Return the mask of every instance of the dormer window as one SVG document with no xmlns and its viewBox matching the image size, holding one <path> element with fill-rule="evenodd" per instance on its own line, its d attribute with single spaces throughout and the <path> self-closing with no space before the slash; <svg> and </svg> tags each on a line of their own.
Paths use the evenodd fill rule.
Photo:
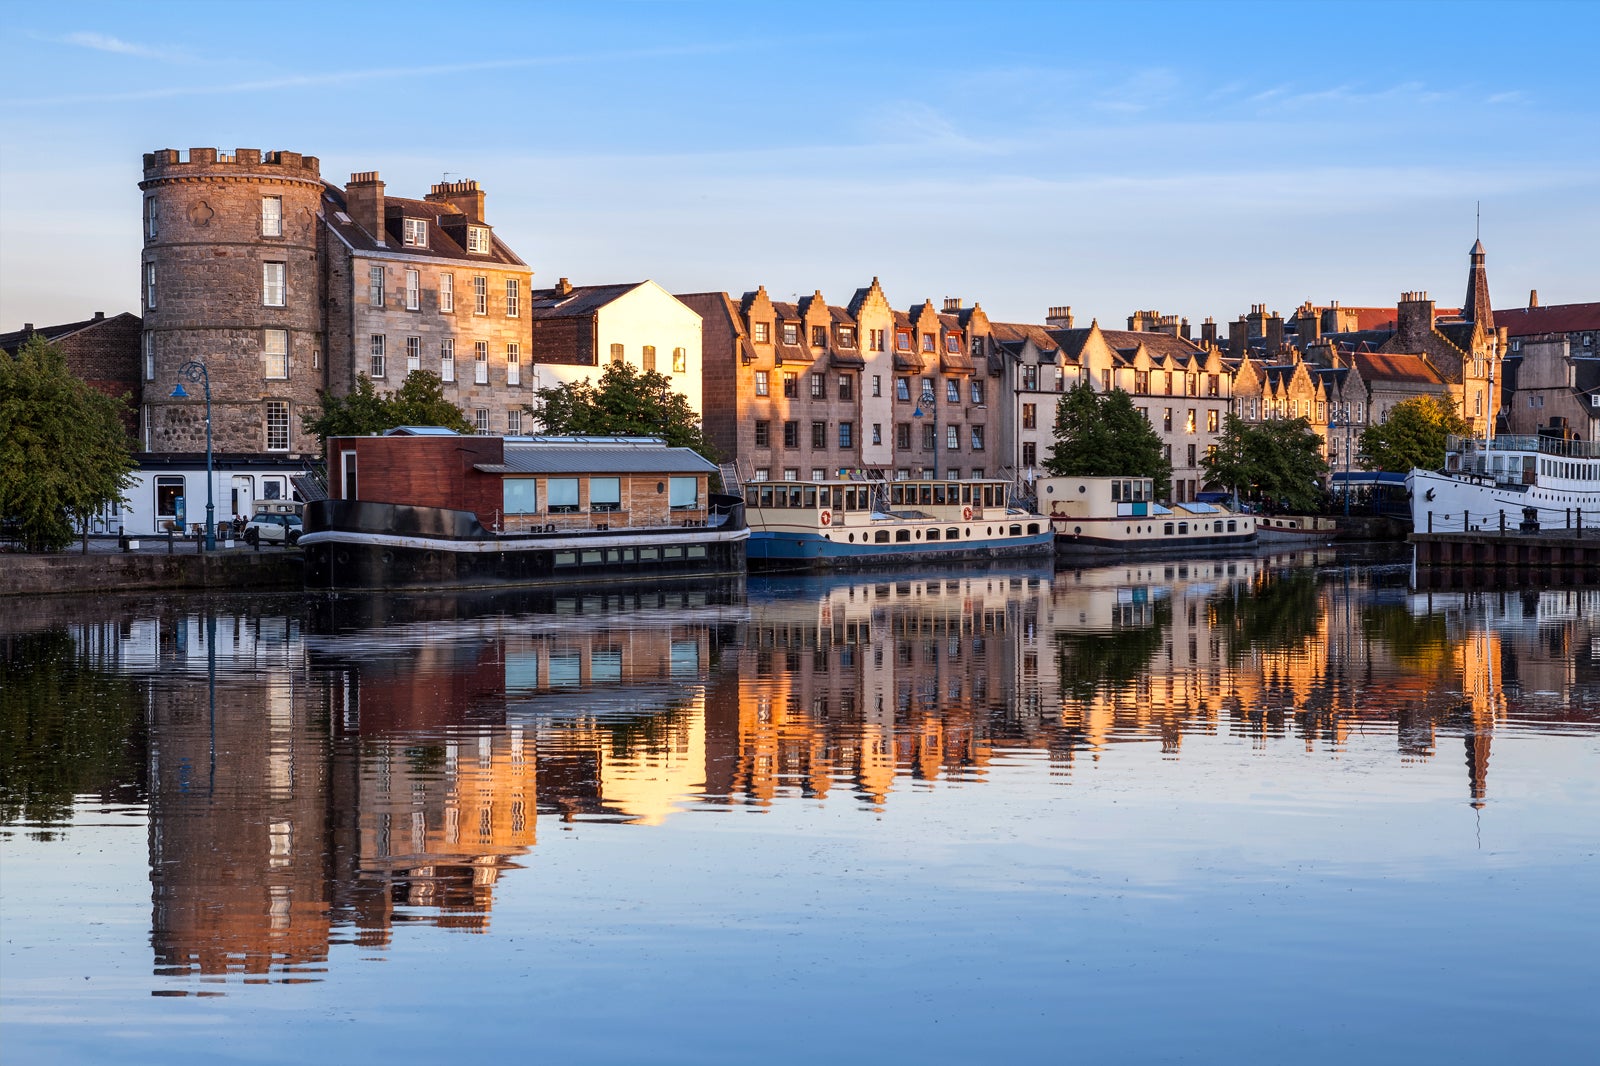
<svg viewBox="0 0 1600 1066">
<path fill-rule="evenodd" d="M 854 331 L 853 327 L 845 326 L 838 327 L 838 347 L 845 349 L 851 349 L 855 347 Z"/>
<path fill-rule="evenodd" d="M 946 335 L 946 350 L 947 354 L 955 355 L 960 354 L 960 337 L 956 334 L 952 333 Z"/>
<path fill-rule="evenodd" d="M 753 340 L 757 343 L 769 343 L 770 337 L 770 327 L 768 323 L 764 322 L 757 322 L 753 324 Z"/>
<path fill-rule="evenodd" d="M 409 247 L 427 248 L 427 224 L 423 219 L 403 218 L 403 245 Z"/>
<path fill-rule="evenodd" d="M 911 332 L 907 331 L 897 331 L 896 340 L 896 351 L 908 352 L 912 350 Z"/>
<path fill-rule="evenodd" d="M 817 348 L 822 348 L 826 347 L 827 330 L 825 326 L 819 326 L 811 327 L 811 346 Z"/>
<path fill-rule="evenodd" d="M 785 323 L 782 327 L 782 344 L 793 346 L 798 344 L 798 325 L 793 323 Z"/>
<path fill-rule="evenodd" d="M 488 254 L 490 250 L 490 240 L 489 231 L 486 227 L 472 226 L 468 228 L 467 241 L 467 252 L 474 254 Z"/>
</svg>

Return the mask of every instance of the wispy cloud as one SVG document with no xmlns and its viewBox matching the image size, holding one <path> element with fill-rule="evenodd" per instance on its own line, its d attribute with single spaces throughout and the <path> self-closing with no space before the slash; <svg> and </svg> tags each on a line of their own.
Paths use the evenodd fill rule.
<svg viewBox="0 0 1600 1066">
<path fill-rule="evenodd" d="M 1510 91 L 1495 93 L 1487 97 L 1486 102 L 1492 105 L 1496 105 L 1528 102 L 1529 96 L 1521 90 Z"/>
<path fill-rule="evenodd" d="M 182 50 L 170 47 L 160 47 L 128 41 L 109 35 L 91 31 L 78 31 L 53 40 L 59 43 L 109 53 L 143 58 L 167 60 L 181 60 L 189 57 Z"/>
</svg>

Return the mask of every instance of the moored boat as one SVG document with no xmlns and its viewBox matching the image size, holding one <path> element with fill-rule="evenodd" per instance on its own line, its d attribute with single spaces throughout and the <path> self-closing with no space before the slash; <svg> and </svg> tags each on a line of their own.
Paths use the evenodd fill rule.
<svg viewBox="0 0 1600 1066">
<path fill-rule="evenodd" d="M 1256 516 L 1233 511 L 1224 505 L 1195 501 L 1165 505 L 1156 500 L 1151 478 L 1086 477 L 1046 477 L 1034 482 L 1040 511 L 1047 516 L 1054 531 L 1057 558 L 1064 560 L 1137 554 L 1181 554 L 1254 545 L 1257 535 Z"/>
<path fill-rule="evenodd" d="M 1006 558 L 1048 557 L 1054 536 L 1042 516 L 1009 505 L 1010 482 L 996 479 L 921 479 L 891 482 L 846 480 L 803 482 L 756 482 L 745 486 L 744 507 L 751 532 L 746 552 L 752 570 L 841 570 L 920 563 L 958 564 Z"/>
<path fill-rule="evenodd" d="M 1339 536 L 1338 522 L 1332 517 L 1307 515 L 1263 515 L 1256 517 L 1257 542 L 1264 544 L 1277 544 L 1282 545 L 1324 543 Z"/>
<path fill-rule="evenodd" d="M 1487 440 L 1453 437 L 1448 440 L 1445 467 L 1439 471 L 1414 469 L 1407 478 L 1415 534 L 1560 529 L 1600 526 L 1600 443 L 1541 433 L 1537 435 L 1500 435 Z"/>
</svg>

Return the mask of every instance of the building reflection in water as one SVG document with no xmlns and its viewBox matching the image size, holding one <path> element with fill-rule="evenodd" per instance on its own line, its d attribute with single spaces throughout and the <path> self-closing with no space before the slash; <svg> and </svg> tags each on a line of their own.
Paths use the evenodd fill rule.
<svg viewBox="0 0 1600 1066">
<path fill-rule="evenodd" d="M 119 674 L 145 678 L 154 952 L 158 974 L 253 980 L 313 980 L 335 942 L 382 949 L 400 923 L 485 931 L 501 875 L 533 860 L 538 816 L 657 823 L 685 809 L 843 795 L 871 810 L 892 803 L 895 791 L 984 778 L 995 762 L 1019 751 L 1040 751 L 1065 782 L 1081 758 L 1115 765 L 1119 747 L 1156 744 L 1165 759 L 1181 759 L 1186 738 L 1236 736 L 1262 748 L 1287 742 L 1340 757 L 1355 735 L 1392 736 L 1400 760 L 1427 760 L 1465 745 L 1465 799 L 1489 802 L 1491 738 L 1512 719 L 1539 728 L 1596 724 L 1599 591 L 1411 593 L 1400 570 L 1348 565 L 1335 556 L 1124 565 L 1088 570 L 752 582 L 749 589 L 326 601 L 308 615 L 217 608 L 213 640 L 205 616 L 168 612 L 79 630 L 77 638 Z"/>
</svg>

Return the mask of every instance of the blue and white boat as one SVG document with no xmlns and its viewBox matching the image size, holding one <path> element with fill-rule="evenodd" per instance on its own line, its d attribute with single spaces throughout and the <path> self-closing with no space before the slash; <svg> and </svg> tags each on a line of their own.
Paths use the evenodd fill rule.
<svg viewBox="0 0 1600 1066">
<path fill-rule="evenodd" d="M 1009 505 L 1010 482 L 996 479 L 925 479 L 888 482 L 848 480 L 801 482 L 756 482 L 745 486 L 745 514 L 751 532 L 745 551 L 752 570 L 845 570 L 916 563 L 957 564 L 1011 558 L 1050 557 L 1055 534 L 1041 515 Z"/>
<path fill-rule="evenodd" d="M 1062 561 L 1141 554 L 1178 555 L 1255 545 L 1259 526 L 1255 515 L 1239 513 L 1221 504 L 1192 501 L 1165 505 L 1156 500 L 1152 478 L 1082 476 L 1040 478 L 1034 483 L 1040 508 L 1055 531 L 1057 558 Z"/>
</svg>

